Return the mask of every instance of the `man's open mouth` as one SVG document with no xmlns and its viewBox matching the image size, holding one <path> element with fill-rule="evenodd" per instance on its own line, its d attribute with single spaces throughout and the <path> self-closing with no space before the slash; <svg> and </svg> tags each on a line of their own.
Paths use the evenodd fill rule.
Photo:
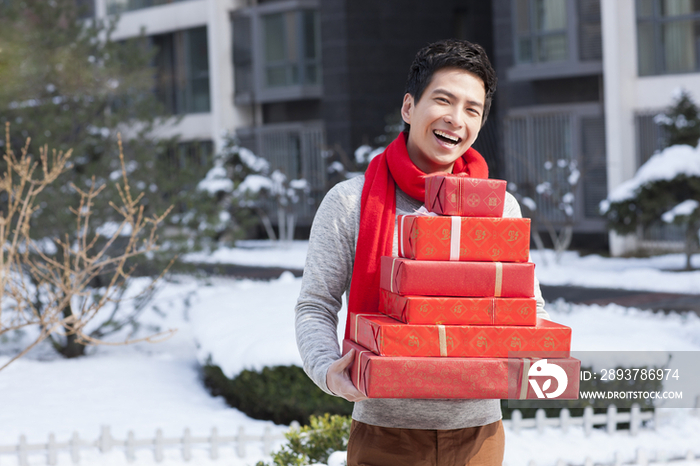
<svg viewBox="0 0 700 466">
<path fill-rule="evenodd" d="M 461 138 L 451 135 L 439 130 L 434 130 L 433 132 L 436 136 L 439 139 L 444 142 L 448 144 L 455 145 L 460 143 L 461 142 Z"/>
</svg>

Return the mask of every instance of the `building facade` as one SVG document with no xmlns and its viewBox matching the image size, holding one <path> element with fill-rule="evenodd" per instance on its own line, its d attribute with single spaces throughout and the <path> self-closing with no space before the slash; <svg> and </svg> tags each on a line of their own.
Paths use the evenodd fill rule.
<svg viewBox="0 0 700 466">
<path fill-rule="evenodd" d="M 651 119 L 670 103 L 673 90 L 682 86 L 700 98 L 700 1 L 688 0 L 382 0 L 95 0 L 95 14 L 100 17 L 118 13 L 122 15 L 113 38 L 124 39 L 145 33 L 156 47 L 157 95 L 172 114 L 182 115 L 178 125 L 161 128 L 162 134 L 180 133 L 182 140 L 208 144 L 212 152 L 221 147 L 225 132 L 235 132 L 242 144 L 262 156 L 291 179 L 305 178 L 312 189 L 297 207 L 300 227 L 308 229 L 315 209 L 332 182 L 327 170 L 330 157 L 349 163 L 359 145 L 385 146 L 385 126 L 398 119 L 407 71 L 417 49 L 433 41 L 453 37 L 482 43 L 493 62 L 500 80 L 495 105 L 475 147 L 485 154 L 493 175 L 513 182 L 521 196 L 535 201 L 538 216 L 556 226 L 571 222 L 579 240 L 598 248 L 608 244 L 608 235 L 597 207 L 606 194 L 628 178 L 664 142 Z M 640 244 L 632 238 L 609 237 L 612 253 L 623 253 Z M 561 198 L 570 182 L 577 181 L 564 203 Z M 556 185 L 564 187 L 558 198 L 552 194 Z M 572 166 L 580 177 L 572 178 Z"/>
<path fill-rule="evenodd" d="M 607 233 L 597 205 L 609 192 L 633 176 L 638 168 L 656 151 L 663 147 L 664 140 L 653 118 L 671 104 L 674 92 L 681 88 L 688 90 L 696 99 L 700 98 L 700 2 L 689 0 L 493 0 L 496 64 L 499 75 L 499 109 L 501 114 L 507 179 L 516 183 L 521 194 L 537 201 L 538 216 L 560 225 L 567 219 L 559 200 L 548 199 L 544 181 L 566 185 L 565 171 L 552 177 L 557 162 L 575 160 L 581 176 L 573 194 L 573 223 L 581 247 L 598 246 Z M 673 227 L 661 227 L 639 232 L 635 237 L 622 237 L 612 234 L 608 237 L 611 254 L 617 255 L 665 242 L 667 246 L 680 237 Z"/>
</svg>

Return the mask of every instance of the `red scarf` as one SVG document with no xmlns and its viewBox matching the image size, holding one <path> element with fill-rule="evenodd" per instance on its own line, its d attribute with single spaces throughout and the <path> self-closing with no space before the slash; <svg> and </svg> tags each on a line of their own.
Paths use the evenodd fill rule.
<svg viewBox="0 0 700 466">
<path fill-rule="evenodd" d="M 345 338 L 349 338 L 350 323 L 355 314 L 367 314 L 378 313 L 380 273 L 380 256 L 392 256 L 396 207 L 395 186 L 413 198 L 421 202 L 425 202 L 425 174 L 411 161 L 407 152 L 405 134 L 401 133 L 386 149 L 383 153 L 374 158 L 366 171 L 361 200 L 360 227 L 359 231 L 349 297 L 348 319 L 346 325 Z M 488 167 L 483 157 L 474 148 L 469 148 L 465 154 L 455 162 L 452 173 L 464 173 L 475 178 L 488 178 Z"/>
</svg>

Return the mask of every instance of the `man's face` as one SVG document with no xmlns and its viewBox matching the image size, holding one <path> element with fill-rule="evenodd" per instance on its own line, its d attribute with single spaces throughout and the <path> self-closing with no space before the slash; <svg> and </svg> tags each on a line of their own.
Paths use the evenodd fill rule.
<svg viewBox="0 0 700 466">
<path fill-rule="evenodd" d="M 416 166 L 426 173 L 441 171 L 451 172 L 455 161 L 464 154 L 477 138 L 481 125 L 485 99 L 485 87 L 482 80 L 473 73 L 458 68 L 444 68 L 435 72 L 430 82 L 418 102 L 409 94 L 405 95 L 401 112 L 404 121 L 410 125 L 407 147 L 409 156 Z"/>
</svg>

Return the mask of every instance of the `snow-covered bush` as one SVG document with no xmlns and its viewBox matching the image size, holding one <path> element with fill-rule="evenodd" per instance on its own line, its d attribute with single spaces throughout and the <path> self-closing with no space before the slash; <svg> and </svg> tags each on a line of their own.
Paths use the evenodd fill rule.
<svg viewBox="0 0 700 466">
<path fill-rule="evenodd" d="M 216 157 L 215 165 L 198 185 L 199 190 L 206 191 L 215 198 L 221 210 L 218 224 L 214 227 L 222 232 L 222 237 L 235 240 L 243 230 L 252 224 L 251 217 L 262 223 L 270 239 L 291 240 L 294 234 L 295 224 L 295 215 L 291 206 L 299 202 L 301 194 L 310 190 L 308 183 L 305 179 L 290 179 L 279 170 L 272 170 L 269 164 L 264 158 L 256 156 L 252 151 L 240 146 L 234 135 L 228 134 L 224 148 Z M 271 206 L 276 210 L 279 235 L 275 234 L 268 211 Z"/>
<path fill-rule="evenodd" d="M 639 169 L 633 178 L 620 185 L 609 194 L 608 198 L 600 204 L 601 213 L 607 218 L 609 227 L 620 234 L 636 233 L 639 227 L 643 229 L 662 222 L 684 225 L 686 233 L 685 248 L 687 260 L 685 266 L 689 269 L 692 254 L 698 250 L 698 230 L 700 226 L 700 212 L 697 205 L 700 198 L 700 146 L 692 147 L 685 145 L 675 145 L 655 154 L 644 164 Z"/>
<path fill-rule="evenodd" d="M 539 232 L 540 225 L 544 226 L 547 231 L 556 254 L 555 258 L 558 263 L 564 251 L 568 249 L 572 241 L 575 209 L 575 192 L 582 175 L 575 160 L 559 159 L 545 161 L 541 169 L 532 175 L 538 178 L 532 192 L 524 192 L 514 183 L 508 183 L 508 189 L 516 198 L 524 209 L 524 214 L 532 219 L 531 230 L 534 242 L 539 249 L 544 249 L 544 244 Z M 551 204 L 564 220 L 555 222 L 545 214 L 540 207 L 545 203 Z"/>
<path fill-rule="evenodd" d="M 400 108 L 384 117 L 385 121 L 384 132 L 373 140 L 374 144 L 365 143 L 356 148 L 351 157 L 344 153 L 336 154 L 332 151 L 328 151 L 329 153 L 327 157 L 329 160 L 327 169 L 329 177 L 337 182 L 353 178 L 362 175 L 367 168 L 371 160 L 383 152 L 388 144 L 392 142 L 403 130 L 404 124 L 400 112 Z"/>
</svg>

